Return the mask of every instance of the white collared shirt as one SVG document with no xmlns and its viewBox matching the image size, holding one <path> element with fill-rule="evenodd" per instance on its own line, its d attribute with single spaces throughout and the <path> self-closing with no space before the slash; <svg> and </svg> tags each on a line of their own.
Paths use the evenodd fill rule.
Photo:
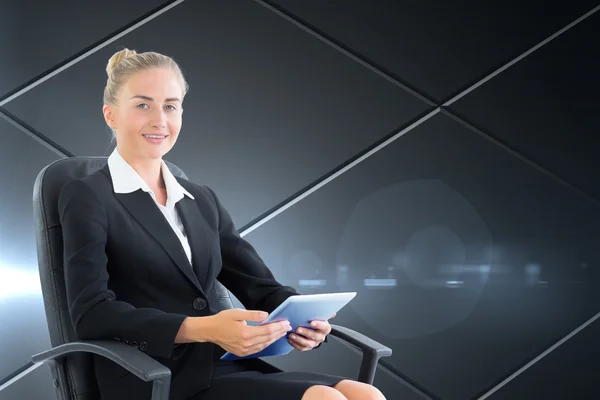
<svg viewBox="0 0 600 400">
<path fill-rule="evenodd" d="M 175 207 L 176 203 L 182 199 L 186 195 L 193 200 L 194 198 L 186 189 L 182 187 L 170 171 L 164 161 L 162 161 L 161 170 L 167 193 L 167 199 L 165 207 L 159 204 L 154 193 L 145 182 L 133 168 L 120 154 L 116 148 L 108 158 L 108 165 L 113 183 L 113 188 L 114 192 L 124 194 L 133 192 L 140 189 L 150 194 L 155 203 L 165 217 L 179 239 L 191 265 L 192 262 L 191 250 L 182 221 Z"/>
</svg>

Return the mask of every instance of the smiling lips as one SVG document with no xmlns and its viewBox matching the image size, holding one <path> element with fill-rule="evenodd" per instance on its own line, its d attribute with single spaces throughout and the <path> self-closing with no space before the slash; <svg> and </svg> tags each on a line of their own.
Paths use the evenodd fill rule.
<svg viewBox="0 0 600 400">
<path fill-rule="evenodd" d="M 143 135 L 146 139 L 152 143 L 154 143 L 158 144 L 162 143 L 164 139 L 165 139 L 170 135 L 160 134 L 143 134 Z"/>
</svg>

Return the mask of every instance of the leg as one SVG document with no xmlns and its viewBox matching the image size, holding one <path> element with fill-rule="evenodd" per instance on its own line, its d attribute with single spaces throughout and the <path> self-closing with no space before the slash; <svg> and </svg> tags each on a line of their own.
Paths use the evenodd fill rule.
<svg viewBox="0 0 600 400">
<path fill-rule="evenodd" d="M 386 400 L 382 393 L 378 389 L 371 385 L 351 380 L 343 380 L 333 387 L 343 394 L 347 400 Z"/>
<path fill-rule="evenodd" d="M 303 395 L 301 400 L 349 400 L 337 390 L 333 388 L 327 386 L 321 385 L 316 385 L 309 388 Z"/>
</svg>

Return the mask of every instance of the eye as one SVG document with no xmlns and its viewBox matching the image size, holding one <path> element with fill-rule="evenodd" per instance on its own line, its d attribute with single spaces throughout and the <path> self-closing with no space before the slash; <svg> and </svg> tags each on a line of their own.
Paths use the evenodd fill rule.
<svg viewBox="0 0 600 400">
<path fill-rule="evenodd" d="M 172 105 L 168 105 L 165 107 L 169 108 L 167 107 L 171 107 L 171 110 L 175 110 L 178 109 L 174 106 Z"/>
<path fill-rule="evenodd" d="M 147 106 L 147 104 L 145 103 L 141 103 L 143 104 L 140 104 L 136 107 L 139 108 L 143 108 L 143 106 Z"/>
</svg>

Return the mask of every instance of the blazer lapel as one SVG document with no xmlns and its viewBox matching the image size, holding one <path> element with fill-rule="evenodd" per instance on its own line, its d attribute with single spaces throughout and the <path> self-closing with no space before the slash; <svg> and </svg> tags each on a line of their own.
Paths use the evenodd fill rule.
<svg viewBox="0 0 600 400">
<path fill-rule="evenodd" d="M 195 200 L 185 196 L 176 204 L 176 208 L 182 221 L 189 242 L 192 253 L 192 259 L 194 270 L 203 288 L 207 291 L 207 280 L 210 275 L 211 266 L 210 259 L 210 243 L 207 233 L 209 229 L 201 212 Z"/>
<path fill-rule="evenodd" d="M 166 219 L 162 213 L 158 208 L 149 194 L 140 189 L 132 193 L 124 194 L 115 194 L 117 199 L 148 232 L 166 252 L 181 271 L 203 294 L 204 292 L 201 285 L 192 268 L 181 243 Z"/>
</svg>

